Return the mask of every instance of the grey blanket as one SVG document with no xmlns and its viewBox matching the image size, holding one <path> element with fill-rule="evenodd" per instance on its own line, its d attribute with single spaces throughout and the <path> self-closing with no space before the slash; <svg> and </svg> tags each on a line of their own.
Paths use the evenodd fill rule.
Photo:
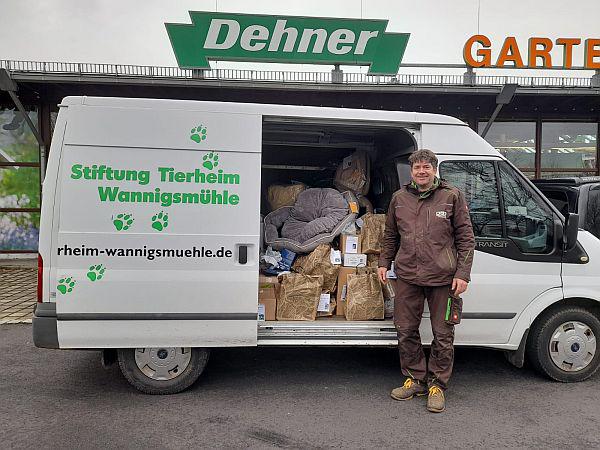
<svg viewBox="0 0 600 450">
<path fill-rule="evenodd" d="M 290 215 L 285 221 L 281 230 L 281 237 L 293 240 L 301 244 L 316 236 L 329 233 L 346 218 L 349 213 L 348 203 L 341 194 L 337 190 L 329 188 L 311 188 L 300 193 L 295 204 L 290 211 Z"/>
</svg>

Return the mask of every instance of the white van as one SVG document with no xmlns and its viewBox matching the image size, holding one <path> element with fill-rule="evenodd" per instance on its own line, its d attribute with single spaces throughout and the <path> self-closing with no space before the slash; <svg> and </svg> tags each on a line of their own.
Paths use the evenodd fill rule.
<svg viewBox="0 0 600 450">
<path fill-rule="evenodd" d="M 468 199 L 477 242 L 471 282 L 464 299 L 464 320 L 456 329 L 456 345 L 503 349 L 511 362 L 521 368 L 526 353 L 535 367 L 557 381 L 581 381 L 591 376 L 600 366 L 596 343 L 600 333 L 600 241 L 577 227 L 577 216 L 564 217 L 520 172 L 464 123 L 452 117 L 430 114 L 313 107 L 147 99 L 68 97 L 61 103 L 44 182 L 40 231 L 39 298 L 33 322 L 33 338 L 37 347 L 68 349 L 103 349 L 106 359 L 116 354 L 123 373 L 136 388 L 149 393 L 174 393 L 189 387 L 203 371 L 211 347 L 256 346 L 395 346 L 397 339 L 392 320 L 361 322 L 321 319 L 310 322 L 257 321 L 257 297 L 260 233 L 266 186 L 297 179 L 313 186 L 324 185 L 342 159 L 359 148 L 368 150 L 372 162 L 370 199 L 378 211 L 384 212 L 394 191 L 409 180 L 408 156 L 417 148 L 433 149 L 440 159 L 439 175 L 461 189 Z M 420 331 L 425 344 L 432 341 L 427 311 Z"/>
</svg>

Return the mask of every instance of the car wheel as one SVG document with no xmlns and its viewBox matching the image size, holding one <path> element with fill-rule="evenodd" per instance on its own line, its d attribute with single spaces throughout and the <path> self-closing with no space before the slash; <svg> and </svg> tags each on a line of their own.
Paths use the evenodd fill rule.
<svg viewBox="0 0 600 450">
<path fill-rule="evenodd" d="M 118 360 L 121 371 L 130 384 L 140 391 L 149 394 L 172 394 L 180 392 L 192 385 L 198 378 L 206 366 L 209 355 L 209 349 L 203 348 L 177 347 L 157 347 L 151 348 L 119 349 L 118 354 Z"/>
<path fill-rule="evenodd" d="M 600 320 L 588 310 L 580 307 L 564 307 L 541 316 L 533 326 L 528 345 L 528 358 L 536 370 L 554 380 L 564 382 L 576 382 L 586 380 L 594 374 L 600 366 L 600 349 L 597 341 L 600 337 Z"/>
</svg>

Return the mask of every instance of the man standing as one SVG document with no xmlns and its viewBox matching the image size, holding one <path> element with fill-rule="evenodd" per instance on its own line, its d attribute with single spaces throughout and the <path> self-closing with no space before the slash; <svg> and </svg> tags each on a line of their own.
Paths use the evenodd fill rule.
<svg viewBox="0 0 600 450">
<path fill-rule="evenodd" d="M 383 249 L 380 256 L 378 273 L 381 281 L 386 282 L 386 272 L 395 260 L 395 301 L 394 320 L 397 331 L 401 370 L 407 378 L 403 386 L 393 390 L 391 396 L 397 400 L 408 400 L 415 396 L 428 395 L 427 409 L 432 412 L 442 412 L 445 408 L 445 392 L 452 371 L 454 358 L 454 326 L 444 322 L 450 290 L 457 296 L 466 291 L 470 277 L 475 241 L 468 209 L 464 195 L 456 188 L 441 180 L 436 175 L 438 160 L 432 151 L 423 149 L 415 152 L 409 157 L 412 181 L 394 194 L 390 203 L 385 227 Z M 423 351 L 419 329 L 426 297 L 428 302 L 431 324 L 434 337 L 428 365 Z"/>
</svg>

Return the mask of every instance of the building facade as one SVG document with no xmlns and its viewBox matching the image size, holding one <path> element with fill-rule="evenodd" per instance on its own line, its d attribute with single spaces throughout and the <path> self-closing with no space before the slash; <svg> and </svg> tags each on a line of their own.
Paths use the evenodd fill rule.
<svg viewBox="0 0 600 450">
<path fill-rule="evenodd" d="M 0 68 L 5 68 L 18 87 L 16 94 L 39 129 L 41 146 L 7 92 L 0 92 L 0 253 L 22 253 L 37 252 L 41 188 L 46 159 L 61 98 L 75 95 L 162 98 L 197 100 L 289 104 L 439 113 L 460 118 L 481 134 L 491 118 L 495 119 L 484 138 L 531 178 L 600 175 L 598 135 L 600 131 L 600 73 L 590 77 L 530 77 L 481 75 L 469 69 L 464 74 L 442 75 L 410 75 L 380 76 L 334 70 L 330 72 L 298 72 L 231 70 L 198 70 L 164 67 L 12 61 L 0 61 Z M 515 95 L 499 109 L 498 95 L 506 85 L 516 85 Z M 456 66 L 447 69 L 456 72 Z"/>
</svg>

